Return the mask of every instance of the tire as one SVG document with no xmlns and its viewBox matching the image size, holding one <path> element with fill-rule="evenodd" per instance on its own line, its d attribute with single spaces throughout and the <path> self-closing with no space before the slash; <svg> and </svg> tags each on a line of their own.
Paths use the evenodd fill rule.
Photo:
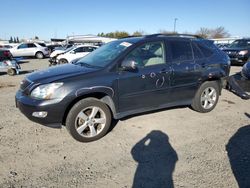
<svg viewBox="0 0 250 188">
<path fill-rule="evenodd" d="M 83 142 L 89 142 L 97 140 L 104 136 L 108 131 L 110 127 L 112 118 L 111 117 L 111 113 L 109 109 L 106 104 L 103 103 L 97 99 L 93 98 L 87 98 L 81 100 L 74 105 L 70 110 L 67 116 L 66 121 L 66 127 L 71 136 L 78 141 Z"/>
<path fill-rule="evenodd" d="M 64 59 L 61 59 L 57 62 L 60 64 L 65 64 L 69 62 L 67 60 L 63 58 Z"/>
<path fill-rule="evenodd" d="M 35 57 L 38 59 L 43 59 L 44 58 L 44 54 L 41 52 L 36 52 Z"/>
<path fill-rule="evenodd" d="M 14 76 L 16 74 L 16 70 L 12 68 L 11 68 L 7 70 L 7 74 L 11 76 Z"/>
<path fill-rule="evenodd" d="M 218 82 L 214 81 L 207 81 L 202 84 L 196 93 L 191 105 L 194 110 L 198 112 L 205 113 L 209 112 L 213 110 L 217 104 L 219 97 L 220 90 Z"/>
</svg>

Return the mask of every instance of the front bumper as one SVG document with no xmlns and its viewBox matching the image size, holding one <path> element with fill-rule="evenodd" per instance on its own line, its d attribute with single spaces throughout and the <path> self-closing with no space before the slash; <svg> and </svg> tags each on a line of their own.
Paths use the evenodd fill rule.
<svg viewBox="0 0 250 188">
<path fill-rule="evenodd" d="M 248 57 L 244 56 L 237 55 L 235 56 L 229 56 L 230 58 L 231 64 L 241 64 L 241 65 L 246 63 L 248 59 Z"/>
<path fill-rule="evenodd" d="M 63 108 L 67 105 L 62 102 L 64 101 L 50 100 L 39 100 L 33 99 L 29 97 L 24 94 L 19 90 L 16 94 L 15 99 L 16 103 L 16 107 L 30 120 L 43 125 L 54 128 L 60 128 L 62 125 L 63 117 L 65 112 L 65 108 Z M 47 112 L 47 116 L 42 118 L 32 116 L 33 112 L 42 112 L 40 111 Z"/>
</svg>

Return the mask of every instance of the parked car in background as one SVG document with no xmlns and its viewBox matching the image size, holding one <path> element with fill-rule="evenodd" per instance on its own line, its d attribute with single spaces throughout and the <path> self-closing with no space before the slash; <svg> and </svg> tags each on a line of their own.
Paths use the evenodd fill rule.
<svg viewBox="0 0 250 188">
<path fill-rule="evenodd" d="M 238 65 L 242 65 L 246 63 L 248 61 L 250 61 L 250 39 L 240 39 L 236 40 L 232 43 L 226 48 L 223 49 L 223 51 L 227 53 L 227 54 L 230 58 L 232 64 Z"/>
<path fill-rule="evenodd" d="M 54 49 L 60 48 L 63 46 L 59 44 L 48 44 L 50 45 L 46 45 L 48 49 L 50 55 L 54 50 L 56 50 Z"/>
<path fill-rule="evenodd" d="M 56 59 L 57 64 L 63 64 L 68 63 L 76 59 L 81 58 L 85 56 L 91 52 L 97 49 L 98 47 L 99 46 L 85 45 L 81 45 L 77 46 L 68 51 L 57 56 Z"/>
<path fill-rule="evenodd" d="M 250 61 L 246 63 L 245 63 L 242 69 L 241 74 L 244 78 L 250 80 Z"/>
<path fill-rule="evenodd" d="M 0 71 L 4 71 L 8 73 L 7 74 L 12 76 L 16 74 L 19 74 L 19 70 L 21 69 L 20 65 L 18 64 L 16 60 L 12 59 L 12 56 L 9 50 L 5 49 L 0 49 Z"/>
<path fill-rule="evenodd" d="M 157 34 L 147 36 L 126 38 L 114 41 L 106 44 L 80 59 L 76 63 L 57 66 L 43 71 L 30 74 L 23 80 L 16 94 L 16 103 L 21 112 L 32 121 L 51 127 L 59 127 L 65 125 L 70 134 L 77 140 L 83 142 L 87 142 L 96 140 L 104 136 L 109 129 L 113 118 L 118 119 L 131 115 L 153 110 L 176 106 L 190 105 L 195 110 L 202 113 L 210 112 L 214 109 L 217 103 L 223 87 L 225 87 L 230 70 L 230 61 L 227 55 L 216 47 L 212 41 L 206 40 L 195 36 L 185 35 L 170 35 Z"/>
<path fill-rule="evenodd" d="M 44 43 L 22 43 L 14 47 L 9 49 L 13 57 L 35 57 L 39 59 L 41 59 L 48 56 L 49 54 L 49 53 L 48 49 Z"/>
<path fill-rule="evenodd" d="M 52 53 L 51 53 L 49 57 L 50 57 L 49 62 L 50 62 L 50 66 L 53 65 L 57 64 L 56 59 L 58 55 L 65 53 L 69 51 L 75 47 L 77 45 L 70 44 L 60 47 L 56 47 Z"/>
</svg>

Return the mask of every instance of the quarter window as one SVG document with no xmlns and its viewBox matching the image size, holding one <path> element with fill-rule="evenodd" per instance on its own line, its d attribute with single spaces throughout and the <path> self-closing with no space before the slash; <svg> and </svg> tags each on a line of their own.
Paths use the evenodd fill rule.
<svg viewBox="0 0 250 188">
<path fill-rule="evenodd" d="M 190 42 L 186 41 L 171 41 L 170 44 L 171 44 L 172 52 L 172 60 L 175 61 L 183 61 L 192 60 L 193 58 L 193 56 Z"/>
</svg>

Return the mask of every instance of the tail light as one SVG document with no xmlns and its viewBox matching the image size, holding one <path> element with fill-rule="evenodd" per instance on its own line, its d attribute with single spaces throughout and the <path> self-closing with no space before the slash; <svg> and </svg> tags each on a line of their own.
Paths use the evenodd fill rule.
<svg viewBox="0 0 250 188">
<path fill-rule="evenodd" d="M 4 56 L 9 57 L 10 57 L 10 52 L 9 51 L 5 51 L 3 52 Z"/>
</svg>

